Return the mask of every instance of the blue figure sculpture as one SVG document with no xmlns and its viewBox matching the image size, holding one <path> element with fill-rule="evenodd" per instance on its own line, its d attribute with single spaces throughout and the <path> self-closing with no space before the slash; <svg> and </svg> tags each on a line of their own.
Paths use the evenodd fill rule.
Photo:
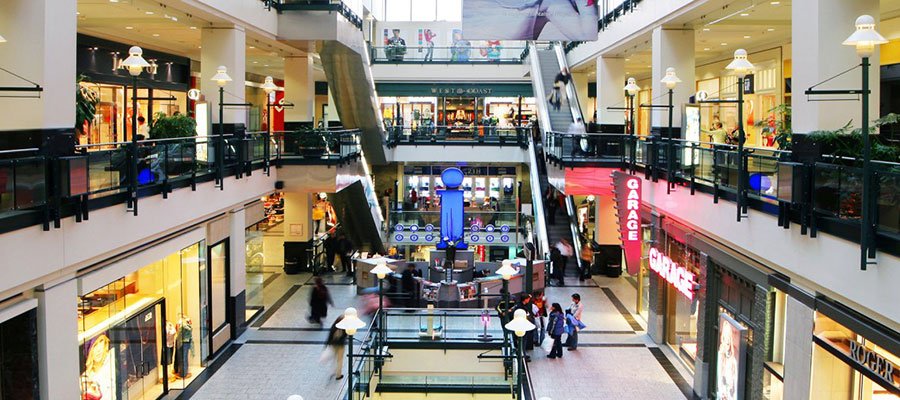
<svg viewBox="0 0 900 400">
<path fill-rule="evenodd" d="M 439 249 L 466 249 L 467 245 L 464 241 L 464 215 L 464 201 L 463 190 L 458 188 L 462 185 L 464 174 L 459 168 L 447 168 L 442 172 L 441 177 L 445 189 L 436 191 L 441 199 L 440 203 L 441 211 L 441 241 L 435 246 Z M 452 260 L 449 253 L 447 258 Z"/>
</svg>

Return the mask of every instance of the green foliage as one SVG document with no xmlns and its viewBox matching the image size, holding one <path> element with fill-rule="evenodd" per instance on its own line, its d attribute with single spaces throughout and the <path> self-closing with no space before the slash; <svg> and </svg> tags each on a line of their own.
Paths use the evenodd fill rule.
<svg viewBox="0 0 900 400">
<path fill-rule="evenodd" d="M 841 128 L 833 131 L 824 130 L 811 132 L 808 139 L 819 144 L 823 151 L 836 156 L 852 158 L 860 158 L 863 151 L 863 140 L 861 128 L 852 129 L 852 120 Z M 892 162 L 900 162 L 900 148 L 883 144 L 875 140 L 871 140 L 871 159 Z M 891 113 L 874 121 L 869 128 L 869 135 L 874 135 L 881 126 L 900 122 L 900 115 Z"/>
<path fill-rule="evenodd" d="M 83 135 L 85 123 L 89 125 L 93 122 L 96 114 L 96 110 L 100 100 L 99 95 L 88 87 L 80 84 L 83 82 L 89 82 L 85 76 L 81 75 L 76 78 L 76 110 L 75 131 Z"/>
<path fill-rule="evenodd" d="M 324 136 L 319 132 L 313 130 L 309 131 L 304 131 L 300 132 L 297 136 L 297 146 L 305 148 L 313 148 L 322 149 L 326 147 L 326 142 Z"/>
<path fill-rule="evenodd" d="M 156 114 L 150 128 L 150 138 L 155 139 L 182 138 L 196 136 L 196 122 L 194 119 L 182 114 L 167 116 L 161 112 Z"/>
<path fill-rule="evenodd" d="M 781 104 L 767 111 L 776 115 L 774 129 L 769 123 L 768 119 L 757 121 L 754 125 L 760 128 L 762 132 L 771 134 L 774 130 L 775 140 L 779 149 L 786 150 L 791 150 L 792 145 L 791 106 L 788 104 Z"/>
</svg>

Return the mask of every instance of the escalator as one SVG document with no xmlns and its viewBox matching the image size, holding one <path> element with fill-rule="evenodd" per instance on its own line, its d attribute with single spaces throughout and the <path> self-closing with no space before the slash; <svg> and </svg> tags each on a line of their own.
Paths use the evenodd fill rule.
<svg viewBox="0 0 900 400">
<path fill-rule="evenodd" d="M 356 250 L 372 253 L 386 254 L 383 239 L 381 235 L 381 212 L 376 200 L 374 209 L 372 203 L 373 196 L 368 195 L 367 186 L 363 180 L 358 180 L 337 192 L 333 197 L 333 205 L 337 214 L 337 218 L 348 238 L 354 245 Z"/>
<path fill-rule="evenodd" d="M 553 139 L 549 132 L 566 132 L 570 124 L 582 117 L 581 110 L 573 83 L 566 85 L 565 100 L 560 110 L 555 110 L 546 102 L 556 76 L 563 68 L 568 68 L 563 49 L 558 43 L 538 44 L 530 42 L 529 50 L 532 84 L 534 89 L 543 141 L 530 147 L 535 154 L 531 171 L 539 171 L 537 181 L 532 180 L 533 195 L 544 199 L 544 195 L 551 186 L 548 176 L 548 167 L 543 145 L 550 145 L 549 141 Z M 573 247 L 574 255 L 568 260 L 565 280 L 570 281 L 577 276 L 577 265 L 580 259 L 581 250 L 574 202 L 571 196 L 565 196 L 564 203 L 558 207 L 555 224 L 550 224 L 545 215 L 543 227 L 546 231 L 545 237 L 548 244 L 545 251 L 549 254 L 550 248 L 563 238 L 567 239 Z M 564 191 L 565 187 L 554 187 L 558 190 Z M 536 200 L 535 204 L 544 205 Z"/>
</svg>

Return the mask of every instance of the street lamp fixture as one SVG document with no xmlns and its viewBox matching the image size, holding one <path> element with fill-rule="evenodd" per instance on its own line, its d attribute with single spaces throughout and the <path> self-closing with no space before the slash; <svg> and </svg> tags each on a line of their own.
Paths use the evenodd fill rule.
<svg viewBox="0 0 900 400">
<path fill-rule="evenodd" d="M 1 34 L 0 37 L 0 43 L 6 43 L 7 41 Z"/>
<path fill-rule="evenodd" d="M 374 268 L 372 268 L 369 272 L 376 275 L 378 279 L 378 294 L 379 300 L 377 325 L 379 334 L 378 337 L 383 339 L 384 334 L 386 333 L 385 324 L 385 319 L 383 307 L 383 282 L 386 277 L 393 272 L 387 265 L 385 261 L 380 260 Z M 379 355 L 381 354 L 381 350 L 383 346 L 379 345 L 378 344 L 377 349 Z"/>
<path fill-rule="evenodd" d="M 277 90 L 278 86 L 274 84 L 274 79 L 270 76 L 266 76 L 262 88 L 266 94 L 266 106 L 267 110 L 266 117 L 267 119 L 266 124 L 267 128 L 266 132 L 264 152 L 264 169 L 267 176 L 270 174 L 270 169 L 269 165 L 270 161 L 270 143 L 272 132 L 272 117 L 271 115 L 274 104 L 270 95 Z"/>
<path fill-rule="evenodd" d="M 211 80 L 216 82 L 219 87 L 219 100 L 218 104 L 219 112 L 219 136 L 216 145 L 216 160 L 217 168 L 216 185 L 222 190 L 224 190 L 224 164 L 225 160 L 224 153 L 225 149 L 224 142 L 224 87 L 233 80 L 227 73 L 227 68 L 224 66 L 219 66 Z"/>
<path fill-rule="evenodd" d="M 865 270 L 868 265 L 873 263 L 868 260 L 875 258 L 876 254 L 873 213 L 871 158 L 871 139 L 869 133 L 869 101 L 870 91 L 869 72 L 870 64 L 869 57 L 875 52 L 875 46 L 887 43 L 886 39 L 875 30 L 875 19 L 869 15 L 860 15 L 855 22 L 855 31 L 842 44 L 855 47 L 857 54 L 861 57 L 862 77 L 862 84 L 861 101 L 862 105 L 861 132 L 863 139 L 863 184 L 860 229 L 861 259 L 861 269 Z"/>
<path fill-rule="evenodd" d="M 527 315 L 524 309 L 519 308 L 515 311 L 513 319 L 503 326 L 509 331 L 513 331 L 519 340 L 517 351 L 519 366 L 519 380 L 520 385 L 523 381 L 524 375 L 524 363 L 523 352 L 524 340 L 523 338 L 527 332 L 534 330 L 537 327 L 527 319 Z"/>
<path fill-rule="evenodd" d="M 512 260 L 503 260 L 500 268 L 495 272 L 502 276 L 502 297 L 504 305 L 503 306 L 504 311 L 509 308 L 509 296 L 508 285 L 510 278 L 518 272 L 515 268 L 512 267 Z"/>
<path fill-rule="evenodd" d="M 734 59 L 726 67 L 726 69 L 733 72 L 738 78 L 738 98 L 737 102 L 738 110 L 738 140 L 737 149 L 739 166 L 736 198 L 737 202 L 737 221 L 740 222 L 747 212 L 745 187 L 748 181 L 746 160 L 744 150 L 745 139 L 743 108 L 744 78 L 754 69 L 754 65 L 748 60 L 748 55 L 746 49 L 737 49 L 734 53 Z"/>
<path fill-rule="evenodd" d="M 348 400 L 352 400 L 353 396 L 353 337 L 358 330 L 366 326 L 365 322 L 359 319 L 357 309 L 350 307 L 345 309 L 342 320 L 336 324 L 336 328 L 344 330 L 348 337 L 348 371 L 347 375 L 348 383 Z"/>
<path fill-rule="evenodd" d="M 682 82 L 677 76 L 673 67 L 667 67 L 665 77 L 660 82 L 664 84 L 668 91 L 668 119 L 667 142 L 666 152 L 667 190 L 668 195 L 675 184 L 673 166 L 673 147 L 672 143 L 673 129 L 673 114 L 674 110 L 673 95 L 673 91 L 677 84 Z"/>
<path fill-rule="evenodd" d="M 127 203 L 134 215 L 138 213 L 137 200 L 138 174 L 137 166 L 138 162 L 138 114 L 137 87 L 138 77 L 145 68 L 149 68 L 150 64 L 142 57 L 143 51 L 139 46 L 132 46 L 129 50 L 129 56 L 119 65 L 123 68 L 127 70 L 132 77 L 132 116 L 131 120 L 132 130 L 131 134 L 132 138 L 131 143 L 131 162 L 129 166 L 130 176 L 130 186 L 129 190 L 130 194 Z"/>
<path fill-rule="evenodd" d="M 628 104 L 627 109 L 629 113 L 629 134 L 633 136 L 635 135 L 635 120 L 634 99 L 640 89 L 636 82 L 635 78 L 629 77 L 626 82 L 627 83 L 624 89 L 628 98 Z M 631 147 L 632 173 L 635 174 L 634 161 L 636 157 L 637 140 L 634 140 Z"/>
</svg>

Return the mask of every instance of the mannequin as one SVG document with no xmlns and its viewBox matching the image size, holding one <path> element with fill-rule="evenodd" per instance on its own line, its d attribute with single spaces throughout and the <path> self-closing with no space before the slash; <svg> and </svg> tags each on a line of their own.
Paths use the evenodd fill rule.
<svg viewBox="0 0 900 400">
<path fill-rule="evenodd" d="M 181 314 L 176 327 L 174 358 L 174 373 L 175 377 L 184 379 L 190 377 L 190 356 L 194 356 L 193 339 L 193 330 L 191 318 Z"/>
<path fill-rule="evenodd" d="M 165 345 L 163 349 L 164 354 L 163 359 L 166 368 L 174 363 L 174 352 L 176 345 L 177 329 L 175 325 L 171 321 L 167 321 L 165 327 Z M 170 376 L 170 380 L 175 380 L 175 375 Z"/>
</svg>

